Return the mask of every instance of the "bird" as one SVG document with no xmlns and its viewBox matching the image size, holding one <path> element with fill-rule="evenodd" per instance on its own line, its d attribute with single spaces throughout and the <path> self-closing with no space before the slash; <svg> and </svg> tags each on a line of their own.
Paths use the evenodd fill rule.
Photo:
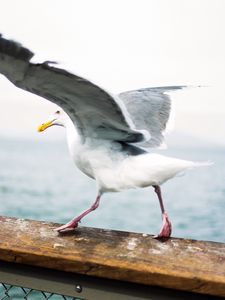
<svg viewBox="0 0 225 300">
<path fill-rule="evenodd" d="M 98 208 L 102 195 L 111 192 L 119 192 L 124 190 L 138 188 L 153 187 L 159 202 L 162 219 L 161 229 L 155 238 L 170 238 L 172 231 L 172 224 L 165 209 L 160 186 L 168 180 L 189 169 L 200 166 L 208 166 L 210 162 L 196 162 L 167 156 L 156 153 L 151 149 L 159 147 L 164 143 L 164 135 L 171 113 L 171 101 L 168 93 L 184 88 L 186 86 L 173 86 L 144 88 L 121 93 L 118 95 L 114 95 L 88 80 L 55 66 L 51 61 L 40 63 L 32 63 L 31 59 L 35 54 L 16 41 L 7 39 L 0 35 L 0 73 L 5 76 L 17 87 L 40 96 L 58 105 L 59 109 L 37 128 L 40 133 L 53 126 L 63 126 L 66 130 L 69 151 L 76 166 L 85 174 L 96 181 L 97 193 L 95 200 L 89 208 L 64 225 L 59 226 L 56 230 L 60 233 L 75 230 L 83 218 L 88 214 Z"/>
</svg>

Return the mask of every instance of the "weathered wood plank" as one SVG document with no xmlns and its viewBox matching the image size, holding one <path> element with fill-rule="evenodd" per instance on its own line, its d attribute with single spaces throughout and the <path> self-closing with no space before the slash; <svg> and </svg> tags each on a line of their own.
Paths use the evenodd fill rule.
<svg viewBox="0 0 225 300">
<path fill-rule="evenodd" d="M 0 217 L 0 260 L 14 262 L 83 274 L 138 283 L 194 292 L 225 297 L 225 244 L 172 238 L 164 242 L 153 239 L 150 235 L 81 227 L 77 228 L 75 232 L 61 235 L 53 231 L 57 224 L 4 217 Z"/>
</svg>

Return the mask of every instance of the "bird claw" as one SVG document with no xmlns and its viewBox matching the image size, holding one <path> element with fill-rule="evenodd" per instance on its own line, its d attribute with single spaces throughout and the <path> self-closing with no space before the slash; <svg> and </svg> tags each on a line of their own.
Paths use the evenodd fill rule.
<svg viewBox="0 0 225 300">
<path fill-rule="evenodd" d="M 77 226 L 78 228 L 78 223 L 76 222 L 77 223 L 71 222 L 70 222 L 66 224 L 61 226 L 54 229 L 54 231 L 56 231 L 60 233 L 62 232 L 66 232 L 73 231 Z"/>
<path fill-rule="evenodd" d="M 169 238 L 171 236 L 172 230 L 172 225 L 167 214 L 168 213 L 163 213 L 162 215 L 163 219 L 163 223 L 160 231 L 158 235 L 157 235 L 153 237 L 157 239 L 162 238 Z"/>
</svg>

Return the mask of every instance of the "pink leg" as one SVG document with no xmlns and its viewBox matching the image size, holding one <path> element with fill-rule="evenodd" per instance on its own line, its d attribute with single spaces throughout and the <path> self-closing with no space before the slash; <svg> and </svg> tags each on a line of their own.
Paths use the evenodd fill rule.
<svg viewBox="0 0 225 300">
<path fill-rule="evenodd" d="M 172 230 L 172 225 L 169 219 L 168 215 L 165 211 L 163 203 L 163 199 L 162 198 L 160 186 L 156 185 L 154 186 L 153 186 L 156 193 L 158 197 L 162 214 L 162 217 L 163 221 L 161 229 L 159 233 L 156 237 L 157 238 L 167 237 L 166 238 L 170 237 Z"/>
<path fill-rule="evenodd" d="M 73 230 L 78 226 L 78 224 L 82 218 L 94 210 L 98 208 L 100 202 L 101 194 L 99 194 L 96 199 L 92 206 L 88 209 L 82 213 L 78 216 L 74 218 L 70 221 L 64 225 L 61 226 L 55 229 L 56 231 L 61 232 Z"/>
</svg>

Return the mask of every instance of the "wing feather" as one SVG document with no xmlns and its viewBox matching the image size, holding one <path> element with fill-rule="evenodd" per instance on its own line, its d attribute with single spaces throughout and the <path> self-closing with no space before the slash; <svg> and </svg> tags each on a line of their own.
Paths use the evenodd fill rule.
<svg viewBox="0 0 225 300">
<path fill-rule="evenodd" d="M 169 86 L 165 87 L 159 87 L 147 88 L 125 92 L 119 94 L 120 99 L 123 101 L 131 117 L 136 129 L 141 130 L 147 130 L 150 135 L 150 139 L 139 144 L 140 146 L 145 147 L 159 147 L 164 141 L 164 136 L 163 134 L 166 128 L 167 123 L 169 119 L 171 110 L 171 102 L 170 97 L 165 93 L 169 92 L 184 88 L 184 86 Z"/>
<path fill-rule="evenodd" d="M 137 142 L 144 139 L 144 135 L 136 130 L 132 129 L 132 122 L 127 118 L 128 113 L 119 104 L 114 97 L 101 88 L 89 81 L 85 79 L 70 73 L 65 70 L 51 66 L 47 62 L 42 64 L 36 64 L 29 62 L 34 53 L 23 47 L 17 42 L 5 39 L 0 36 L 0 72 L 4 75 L 13 83 L 18 87 L 43 97 L 55 103 L 64 109 L 76 125 L 80 133 L 84 138 L 86 137 L 117 140 L 125 142 Z"/>
</svg>

